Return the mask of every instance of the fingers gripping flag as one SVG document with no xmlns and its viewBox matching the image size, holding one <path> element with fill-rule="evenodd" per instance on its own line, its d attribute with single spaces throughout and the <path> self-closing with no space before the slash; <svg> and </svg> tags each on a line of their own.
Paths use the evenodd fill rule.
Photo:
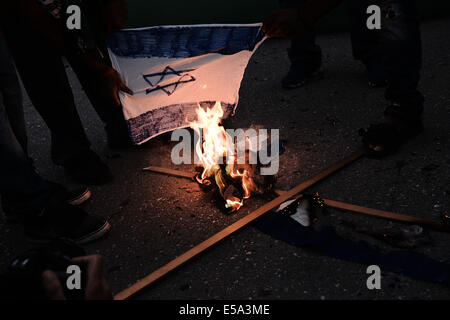
<svg viewBox="0 0 450 320">
<path fill-rule="evenodd" d="M 195 120 L 199 103 L 202 107 L 212 107 L 217 101 L 221 102 L 225 118 L 232 114 L 237 106 L 239 98 L 239 90 L 245 69 L 252 55 L 265 38 L 260 24 L 248 24 L 246 25 L 213 25 L 167 26 L 123 30 L 113 35 L 108 43 L 109 54 L 114 68 L 118 71 L 129 88 L 134 92 L 133 96 L 121 93 L 124 116 L 128 126 L 131 139 L 134 144 L 141 144 L 158 135 L 175 129 L 189 126 L 189 121 Z"/>
</svg>

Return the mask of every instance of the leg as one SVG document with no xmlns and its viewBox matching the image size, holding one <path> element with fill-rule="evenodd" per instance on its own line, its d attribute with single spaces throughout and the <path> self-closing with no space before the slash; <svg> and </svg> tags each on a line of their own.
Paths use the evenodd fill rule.
<svg viewBox="0 0 450 320">
<path fill-rule="evenodd" d="M 109 223 L 104 218 L 90 216 L 80 209 L 66 203 L 67 199 L 64 188 L 56 184 L 46 181 L 39 176 L 31 165 L 24 150 L 15 136 L 2 99 L 0 99 L 0 192 L 2 199 L 2 205 L 6 213 L 16 213 L 25 215 L 24 226 L 26 235 L 30 238 L 39 241 L 49 241 L 59 238 L 67 238 L 80 243 L 84 243 L 95 240 L 107 233 L 110 227 Z M 0 75 L 8 74 L 13 68 L 12 59 L 6 54 L 6 46 L 0 37 L 0 53 L 5 54 L 0 57 Z M 4 92 L 10 92 L 10 87 L 20 88 L 17 78 L 10 78 L 14 83 L 6 85 L 6 91 L 3 87 L 4 83 L 0 81 L 0 93 L 3 97 Z M 15 118 L 23 120 L 23 115 Z"/>
<path fill-rule="evenodd" d="M 354 59 L 362 62 L 367 68 L 369 84 L 372 87 L 379 87 L 387 85 L 387 76 L 384 70 L 383 59 L 379 51 L 377 50 L 375 34 L 368 29 L 366 25 L 366 21 L 367 17 L 366 10 L 369 5 L 369 1 L 359 0 L 349 0 L 349 13 L 351 28 L 351 39 L 353 55 Z"/>
<path fill-rule="evenodd" d="M 58 238 L 67 238 L 80 243 L 96 240 L 108 232 L 110 225 L 105 219 L 87 214 L 79 208 L 66 204 L 66 192 L 61 186 L 44 180 L 35 172 L 22 148 L 16 138 L 9 123 L 3 103 L 0 102 L 0 193 L 2 197 L 2 203 L 5 213 L 25 215 L 24 226 L 26 235 L 30 238 L 37 241 L 49 241 Z"/>
<path fill-rule="evenodd" d="M 34 106 L 42 117 L 51 131 L 52 141 L 52 158 L 55 163 L 63 165 L 70 159 L 75 156 L 90 149 L 90 144 L 86 136 L 76 108 L 73 95 L 61 57 L 56 54 L 53 50 L 44 46 L 39 46 L 33 41 L 20 41 L 20 44 L 9 37 L 11 47 L 18 71 L 29 96 Z M 38 46 L 40 50 L 32 50 Z M 33 55 L 28 53 L 33 51 Z"/>
<path fill-rule="evenodd" d="M 309 28 L 301 35 L 293 38 L 291 43 L 291 47 L 288 51 L 289 57 L 292 64 L 296 63 L 301 65 L 304 69 L 306 74 L 310 74 L 320 68 L 322 63 L 322 54 L 321 49 L 315 42 L 315 32 L 313 28 Z"/>
<path fill-rule="evenodd" d="M 351 39 L 353 55 L 355 60 L 366 61 L 375 54 L 374 50 L 374 35 L 367 29 L 366 22 L 367 16 L 366 11 L 367 5 L 368 7 L 367 1 L 361 0 L 349 0 L 349 14 L 351 29 Z"/>
<path fill-rule="evenodd" d="M 385 67 L 388 77 L 389 84 L 385 95 L 387 100 L 399 105 L 404 112 L 418 117 L 422 112 L 424 99 L 423 96 L 417 89 L 420 78 L 420 72 L 422 65 L 422 49 L 421 42 L 420 25 L 417 12 L 413 1 L 402 0 L 388 1 L 384 0 L 382 6 L 382 28 L 377 35 L 378 43 L 384 53 Z"/>
<path fill-rule="evenodd" d="M 69 61 L 91 103 L 99 116 L 105 125 L 105 129 L 108 137 L 108 142 L 111 147 L 124 147 L 130 145 L 130 140 L 128 134 L 128 129 L 121 108 L 115 106 L 115 104 L 112 99 L 108 94 L 102 83 L 98 81 L 98 76 L 94 74 L 75 57 L 69 57 Z M 106 64 L 110 65 L 110 61 L 105 54 L 102 58 L 99 53 L 98 59 L 103 60 Z"/>
<path fill-rule="evenodd" d="M 32 102 L 50 129 L 52 138 L 52 159 L 57 164 L 63 165 L 72 178 L 84 184 L 93 184 L 97 185 L 109 182 L 113 178 L 110 170 L 90 148 L 90 143 L 87 138 L 76 108 L 72 91 L 61 57 L 48 46 L 39 46 L 39 35 L 32 34 L 25 37 L 20 32 L 10 31 L 9 36 L 10 46 L 25 87 Z M 31 50 L 34 55 L 28 55 Z M 25 42 L 21 39 L 30 39 Z M 32 50 L 38 47 L 40 50 Z"/>
<path fill-rule="evenodd" d="M 28 158 L 14 134 L 9 122 L 4 105 L 0 103 L 0 155 L 1 153 L 0 162 L 0 193 L 2 196 L 2 203 L 5 211 L 10 204 L 14 203 L 14 211 L 18 211 L 29 214 L 40 212 L 55 191 L 55 185 L 40 178 L 34 170 Z"/>
<path fill-rule="evenodd" d="M 382 12 L 382 29 L 375 32 L 376 38 L 376 45 L 383 58 L 384 67 L 388 77 L 388 87 L 385 94 L 386 99 L 392 104 L 384 111 L 385 122 L 377 125 L 373 125 L 367 130 L 359 131 L 363 138 L 363 143 L 368 147 L 369 155 L 376 157 L 395 152 L 400 145 L 406 140 L 413 137 L 422 132 L 423 128 L 421 117 L 423 110 L 424 97 L 417 89 L 422 61 L 421 41 L 419 23 L 416 10 L 413 2 L 404 0 L 380 0 Z"/>
<path fill-rule="evenodd" d="M 14 68 L 12 61 L 7 51 L 5 43 L 0 38 L 0 95 L 4 98 L 0 100 L 0 155 L 0 193 L 2 196 L 2 203 L 4 207 L 8 203 L 13 202 L 21 207 L 20 211 L 25 213 L 38 212 L 43 208 L 55 189 L 55 185 L 44 180 L 37 175 L 32 166 L 28 158 L 24 149 L 26 145 L 26 137 L 20 87 Z M 23 140 L 19 142 L 18 136 Z"/>
</svg>

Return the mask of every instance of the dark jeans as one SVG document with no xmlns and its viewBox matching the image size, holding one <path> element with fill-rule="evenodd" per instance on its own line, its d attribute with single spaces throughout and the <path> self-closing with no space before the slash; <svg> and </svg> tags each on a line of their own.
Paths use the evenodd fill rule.
<svg viewBox="0 0 450 320">
<path fill-rule="evenodd" d="M 322 61 L 322 52 L 320 47 L 315 42 L 316 35 L 313 26 L 305 30 L 301 35 L 293 37 L 291 40 L 291 46 L 288 50 L 288 55 L 291 63 L 296 64 L 298 70 L 303 70 L 307 74 L 312 72 L 321 67 Z M 280 6 L 284 8 L 301 8 L 308 0 L 280 0 Z"/>
<path fill-rule="evenodd" d="M 372 59 L 380 59 L 388 78 L 388 85 L 385 95 L 386 99 L 399 104 L 409 113 L 420 114 L 423 110 L 424 97 L 417 89 L 420 78 L 420 72 L 422 65 L 422 54 L 420 28 L 414 0 L 349 0 L 351 31 L 351 36 L 354 58 L 366 64 Z M 320 49 L 315 43 L 314 31 L 308 28 L 302 35 L 292 39 L 292 45 L 289 51 L 289 56 L 292 63 L 303 64 L 305 69 L 317 66 L 321 61 Z M 366 12 L 368 6 L 373 4 L 379 5 L 382 11 L 381 30 L 369 30 L 366 25 L 366 21 L 369 16 Z M 290 0 L 284 2 L 284 6 L 298 7 L 304 4 L 307 0 Z"/>
<path fill-rule="evenodd" d="M 27 92 L 34 106 L 42 117 L 50 130 L 52 139 L 52 158 L 55 163 L 64 165 L 67 161 L 89 150 L 90 145 L 76 108 L 74 97 L 66 72 L 62 57 L 37 34 L 34 34 L 31 28 L 9 27 L 6 34 L 17 68 Z M 121 109 L 113 106 L 111 97 L 107 95 L 104 85 L 92 72 L 79 61 L 77 57 L 66 57 L 75 72 L 90 101 L 109 132 L 127 132 Z"/>
<path fill-rule="evenodd" d="M 4 42 L 0 37 L 0 194 L 2 197 L 2 202 L 4 205 L 7 200 L 15 203 L 15 208 L 23 212 L 38 212 L 43 208 L 50 197 L 54 192 L 56 185 L 42 179 L 35 171 L 27 155 L 26 148 L 26 134 L 21 92 L 19 83 L 15 69 Z M 20 209 L 16 206 L 19 205 Z"/>
</svg>

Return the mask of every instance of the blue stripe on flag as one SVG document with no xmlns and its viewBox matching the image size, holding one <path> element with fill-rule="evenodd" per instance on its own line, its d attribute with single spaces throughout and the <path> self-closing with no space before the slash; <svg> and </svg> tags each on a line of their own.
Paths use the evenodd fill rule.
<svg viewBox="0 0 450 320">
<path fill-rule="evenodd" d="M 260 26 L 207 26 L 203 27 L 185 26 L 178 26 L 176 27 L 158 27 L 136 30 L 123 30 L 112 35 L 108 41 L 108 45 L 114 54 L 118 56 L 137 58 L 165 57 L 170 58 L 186 58 L 211 53 L 218 53 L 226 55 L 231 55 L 243 50 L 253 50 L 256 45 L 264 36 Z"/>
<path fill-rule="evenodd" d="M 198 103 L 187 103 L 185 104 L 177 104 L 163 107 L 149 111 L 134 118 L 127 120 L 128 130 L 133 144 L 140 144 L 149 139 L 163 133 L 174 130 L 174 128 L 182 128 L 190 126 L 186 119 L 195 119 L 198 107 Z M 224 113 L 223 119 L 227 118 L 233 113 L 235 106 L 234 104 L 221 103 Z M 216 102 L 206 101 L 199 104 L 204 108 L 212 108 Z"/>
</svg>

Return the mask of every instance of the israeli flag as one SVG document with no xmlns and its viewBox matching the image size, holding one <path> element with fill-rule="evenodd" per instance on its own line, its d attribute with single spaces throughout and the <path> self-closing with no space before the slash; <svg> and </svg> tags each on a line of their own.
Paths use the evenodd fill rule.
<svg viewBox="0 0 450 320">
<path fill-rule="evenodd" d="M 247 24 L 243 25 L 207 25 L 163 26 L 138 29 L 126 29 L 114 34 L 108 42 L 108 48 L 113 67 L 118 71 L 129 88 L 134 92 L 133 96 L 121 93 L 124 116 L 127 122 L 131 139 L 134 144 L 141 144 L 158 135 L 179 128 L 188 127 L 190 122 L 196 119 L 196 110 L 199 104 L 203 107 L 212 107 L 217 101 L 221 102 L 225 118 L 234 113 L 238 103 L 240 85 L 247 65 L 252 55 L 265 38 L 260 24 Z"/>
</svg>

